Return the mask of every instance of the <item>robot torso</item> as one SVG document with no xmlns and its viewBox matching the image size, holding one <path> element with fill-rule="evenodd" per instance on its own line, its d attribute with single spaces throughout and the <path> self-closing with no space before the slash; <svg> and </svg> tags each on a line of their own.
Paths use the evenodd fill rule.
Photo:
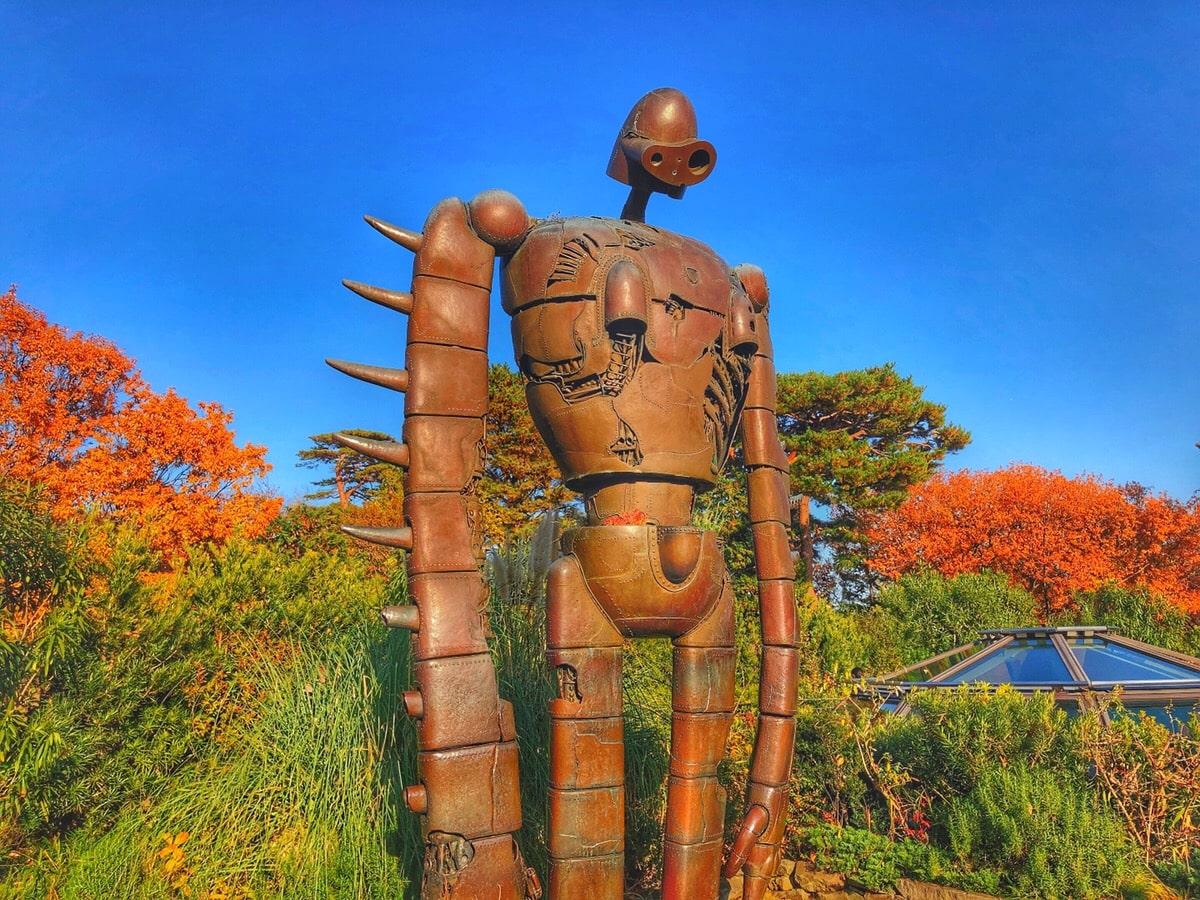
<svg viewBox="0 0 1200 900">
<path fill-rule="evenodd" d="M 636 221 L 591 217 L 546 220 L 535 225 L 502 268 L 502 306 L 512 317 L 514 356 L 527 381 L 527 399 L 535 422 L 570 487 L 585 493 L 607 484 L 649 481 L 678 481 L 703 491 L 714 483 L 728 456 L 746 395 L 751 360 L 757 348 L 754 311 L 739 278 L 709 247 L 695 240 Z"/>
</svg>

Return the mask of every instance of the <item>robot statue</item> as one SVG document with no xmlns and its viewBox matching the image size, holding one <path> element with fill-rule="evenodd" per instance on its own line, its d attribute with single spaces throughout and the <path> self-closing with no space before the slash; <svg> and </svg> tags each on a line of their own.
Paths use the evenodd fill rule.
<svg viewBox="0 0 1200 900">
<path fill-rule="evenodd" d="M 570 488 L 581 494 L 588 524 L 566 532 L 547 584 L 547 655 L 558 689 L 550 705 L 549 896 L 555 900 L 622 897 L 624 862 L 624 776 L 621 681 L 622 649 L 626 639 L 667 635 L 673 640 L 672 723 L 663 866 L 663 898 L 717 898 L 721 876 L 726 797 L 717 777 L 734 711 L 734 598 L 716 534 L 691 525 L 693 497 L 714 486 L 739 428 L 746 465 L 761 613 L 762 663 L 758 725 L 742 821 L 725 859 L 726 878 L 745 867 L 744 898 L 762 897 L 778 863 L 795 731 L 797 663 L 793 560 L 788 546 L 788 462 L 776 433 L 774 365 L 767 323 L 768 289 L 762 270 L 748 264 L 730 268 L 703 243 L 645 224 L 646 200 L 655 192 L 678 198 L 712 171 L 716 150 L 697 136 L 694 108 L 677 89 L 658 89 L 639 100 L 620 130 L 607 173 L 632 189 L 620 218 L 530 218 L 517 198 L 500 190 L 438 203 L 419 234 L 367 217 L 372 227 L 416 254 L 410 293 L 345 282 L 359 295 L 409 316 L 405 370 L 329 361 L 350 376 L 406 393 L 402 444 L 341 436 L 344 446 L 405 468 L 404 528 L 346 528 L 358 538 L 405 549 L 413 606 L 386 608 L 385 622 L 413 631 L 416 689 L 403 695 L 406 712 L 418 722 L 420 782 L 405 789 L 405 805 L 421 817 L 426 842 L 422 898 L 541 897 L 537 875 L 525 866 L 514 836 L 522 824 L 512 706 L 500 698 L 482 617 L 485 600 L 476 484 L 483 463 L 488 397 L 487 327 L 495 258 L 501 258 L 501 303 L 511 316 L 514 350 L 535 423 Z"/>
</svg>

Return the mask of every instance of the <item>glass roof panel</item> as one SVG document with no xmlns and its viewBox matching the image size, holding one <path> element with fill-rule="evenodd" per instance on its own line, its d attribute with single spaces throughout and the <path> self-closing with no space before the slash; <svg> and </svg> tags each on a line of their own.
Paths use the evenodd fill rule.
<svg viewBox="0 0 1200 900">
<path fill-rule="evenodd" d="M 976 643 L 959 652 L 950 654 L 944 658 L 927 661 L 901 676 L 898 680 L 906 682 L 922 682 L 935 680 L 937 675 L 990 647 L 990 644 L 982 644 Z"/>
<path fill-rule="evenodd" d="M 1053 684 L 1074 683 L 1074 679 L 1048 638 L 1017 640 L 994 652 L 990 653 L 947 678 L 936 679 L 939 683 L 954 684 L 981 682 L 997 684 L 1007 683 L 1018 684 Z"/>
<path fill-rule="evenodd" d="M 1183 680 L 1188 681 L 1200 681 L 1200 673 L 1185 667 L 1124 646 L 1113 644 L 1098 638 L 1077 638 L 1070 641 L 1071 651 L 1092 682 L 1114 682 L 1118 683 L 1148 681 L 1166 682 Z"/>
</svg>

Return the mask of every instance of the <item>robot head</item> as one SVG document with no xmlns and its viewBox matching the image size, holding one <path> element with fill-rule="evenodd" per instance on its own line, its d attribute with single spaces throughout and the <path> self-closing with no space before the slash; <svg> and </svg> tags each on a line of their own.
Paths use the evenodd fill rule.
<svg viewBox="0 0 1200 900">
<path fill-rule="evenodd" d="M 647 93 L 631 110 L 617 139 L 607 170 L 608 175 L 618 181 L 640 190 L 663 193 L 675 199 L 681 198 L 687 186 L 698 183 L 708 176 L 716 162 L 716 149 L 708 142 L 697 139 L 696 115 L 692 104 L 682 92 L 673 88 L 660 88 Z"/>
</svg>

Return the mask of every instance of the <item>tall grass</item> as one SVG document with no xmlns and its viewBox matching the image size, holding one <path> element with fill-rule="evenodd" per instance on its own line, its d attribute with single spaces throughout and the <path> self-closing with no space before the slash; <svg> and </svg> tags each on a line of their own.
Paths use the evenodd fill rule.
<svg viewBox="0 0 1200 900">
<path fill-rule="evenodd" d="M 671 725 L 671 642 L 666 638 L 641 640 L 627 643 L 622 674 L 624 707 L 626 802 L 625 838 L 627 879 L 632 887 L 642 890 L 655 886 L 661 877 L 662 834 L 665 811 Z"/>
<path fill-rule="evenodd" d="M 512 702 L 517 735 L 523 825 L 518 840 L 527 865 L 534 867 L 547 884 L 547 828 L 548 814 L 549 732 L 548 703 L 553 691 L 545 657 L 545 579 L 557 542 L 557 518 L 547 514 L 531 539 L 511 541 L 503 548 L 489 554 L 487 569 L 490 589 L 488 611 L 489 639 L 501 697 Z"/>
<path fill-rule="evenodd" d="M 256 717 L 244 728 L 231 724 L 222 748 L 174 781 L 161 796 L 121 815 L 107 834 L 78 848 L 72 864 L 60 877 L 44 865 L 25 882 L 9 885 L 15 896 L 127 900 L 191 896 L 220 900 L 251 898 L 397 898 L 407 884 L 403 848 L 415 845 L 411 834 L 401 839 L 396 816 L 398 789 L 404 777 L 396 741 L 393 701 L 404 669 L 403 650 L 376 630 L 363 628 L 340 644 L 304 651 L 286 666 L 263 658 L 259 675 L 264 699 Z"/>
</svg>

